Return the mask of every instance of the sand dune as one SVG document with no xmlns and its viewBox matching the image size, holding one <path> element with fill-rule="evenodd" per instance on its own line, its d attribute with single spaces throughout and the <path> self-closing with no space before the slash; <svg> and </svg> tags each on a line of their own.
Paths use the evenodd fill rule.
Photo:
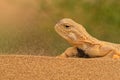
<svg viewBox="0 0 120 80">
<path fill-rule="evenodd" d="M 23 55 L 25 56 L 16 55 L 18 56 L 12 55 L 1 55 L 0 58 L 0 80 L 120 80 L 120 60 L 106 59 L 99 58 L 87 59 L 75 58 L 63 59 L 51 57 L 43 56 L 32 56 Z"/>
</svg>

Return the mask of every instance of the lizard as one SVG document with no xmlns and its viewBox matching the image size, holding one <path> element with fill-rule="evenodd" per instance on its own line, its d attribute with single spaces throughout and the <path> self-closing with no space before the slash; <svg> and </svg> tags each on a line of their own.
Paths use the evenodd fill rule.
<svg viewBox="0 0 120 80">
<path fill-rule="evenodd" d="M 98 39 L 90 35 L 84 27 L 80 24 L 69 18 L 66 18 L 62 19 L 56 23 L 55 27 L 55 31 L 70 44 L 73 46 L 68 48 L 60 55 L 56 57 L 58 57 L 62 58 L 77 57 L 91 58 L 106 57 L 112 58 L 115 59 L 117 58 L 118 60 L 120 57 L 120 44 L 104 41 Z"/>
</svg>

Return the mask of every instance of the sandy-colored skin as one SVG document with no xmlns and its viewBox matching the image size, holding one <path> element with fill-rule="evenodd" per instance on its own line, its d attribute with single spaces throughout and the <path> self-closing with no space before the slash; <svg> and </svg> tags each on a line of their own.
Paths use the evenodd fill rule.
<svg viewBox="0 0 120 80">
<path fill-rule="evenodd" d="M 64 58 L 76 56 L 79 54 L 82 54 L 80 53 L 79 53 L 78 49 L 83 50 L 85 54 L 86 55 L 87 55 L 92 58 L 93 57 L 107 57 L 116 58 L 120 58 L 120 44 L 117 44 L 109 42 L 99 40 L 93 37 L 89 34 L 87 32 L 83 26 L 77 23 L 71 19 L 66 18 L 61 20 L 55 25 L 55 29 L 58 34 L 70 43 L 73 47 L 67 48 L 64 53 L 63 53 L 59 56 L 57 57 L 62 57 Z"/>
</svg>

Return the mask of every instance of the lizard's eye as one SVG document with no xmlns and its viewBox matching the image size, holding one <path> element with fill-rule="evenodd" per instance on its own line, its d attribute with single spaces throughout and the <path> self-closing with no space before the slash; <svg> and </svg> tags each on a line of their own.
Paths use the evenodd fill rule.
<svg viewBox="0 0 120 80">
<path fill-rule="evenodd" d="M 65 25 L 66 28 L 69 28 L 71 26 Z"/>
</svg>

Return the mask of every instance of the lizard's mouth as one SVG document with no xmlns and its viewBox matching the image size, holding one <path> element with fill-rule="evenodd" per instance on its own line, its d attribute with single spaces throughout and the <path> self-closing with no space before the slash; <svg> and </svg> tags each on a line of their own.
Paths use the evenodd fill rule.
<svg viewBox="0 0 120 80">
<path fill-rule="evenodd" d="M 60 26 L 55 26 L 55 29 L 58 34 L 66 40 L 72 44 L 73 44 L 73 42 L 77 40 L 77 39 L 76 35 L 72 32 L 68 32 L 63 29 L 60 28 Z"/>
<path fill-rule="evenodd" d="M 62 37 L 67 40 L 71 39 L 69 38 L 71 37 L 73 37 L 68 34 L 70 33 L 61 28 L 59 24 L 56 24 L 55 27 L 56 32 Z"/>
</svg>

